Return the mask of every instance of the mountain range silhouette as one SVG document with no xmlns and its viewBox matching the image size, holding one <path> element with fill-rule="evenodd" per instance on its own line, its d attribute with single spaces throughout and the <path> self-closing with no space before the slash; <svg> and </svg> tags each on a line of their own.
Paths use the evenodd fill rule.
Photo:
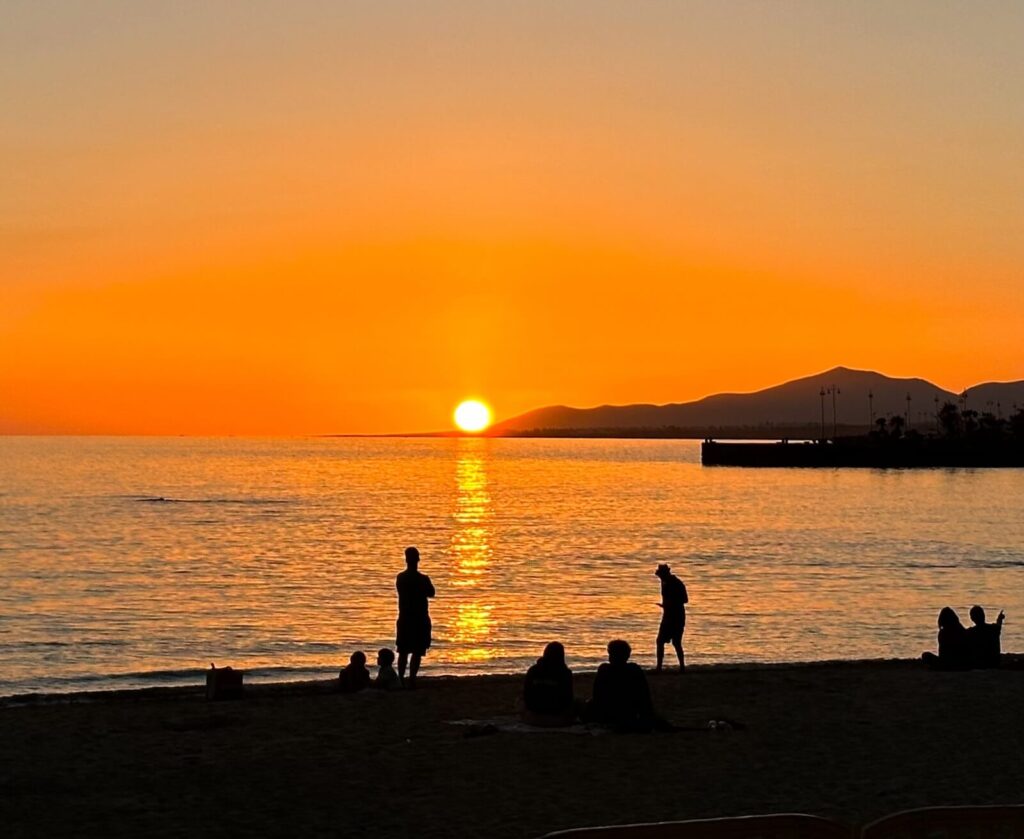
<svg viewBox="0 0 1024 839">
<path fill-rule="evenodd" d="M 958 404 L 965 395 L 968 409 L 1007 416 L 1024 405 L 1024 381 L 982 383 L 969 388 L 962 394 L 953 393 L 921 378 L 896 378 L 872 371 L 856 370 L 841 366 L 751 393 L 720 393 L 690 402 L 657 405 L 651 404 L 607 405 L 591 408 L 559 406 L 543 407 L 495 424 L 489 433 L 498 436 L 543 431 L 570 431 L 594 432 L 604 430 L 676 428 L 695 429 L 736 428 L 766 426 L 817 426 L 822 420 L 822 389 L 836 388 L 835 421 L 839 426 L 867 428 L 874 418 L 909 415 L 911 426 L 934 424 L 937 409 L 946 401 Z M 830 429 L 833 423 L 832 394 L 825 394 L 825 421 Z"/>
</svg>

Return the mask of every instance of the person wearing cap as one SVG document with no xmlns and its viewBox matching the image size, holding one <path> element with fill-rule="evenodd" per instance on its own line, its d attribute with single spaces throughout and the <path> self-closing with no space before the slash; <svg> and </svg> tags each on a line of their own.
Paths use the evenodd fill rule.
<svg viewBox="0 0 1024 839">
<path fill-rule="evenodd" d="M 669 564 L 659 564 L 654 574 L 661 579 L 662 616 L 657 638 L 657 672 L 662 671 L 665 643 L 671 642 L 676 652 L 681 673 L 685 670 L 684 652 L 682 643 L 686 620 L 685 604 L 689 601 L 685 584 L 672 573 Z"/>
</svg>

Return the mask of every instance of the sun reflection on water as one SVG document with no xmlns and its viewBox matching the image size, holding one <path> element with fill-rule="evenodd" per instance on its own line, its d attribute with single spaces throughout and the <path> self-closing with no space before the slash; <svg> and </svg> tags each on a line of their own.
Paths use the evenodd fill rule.
<svg viewBox="0 0 1024 839">
<path fill-rule="evenodd" d="M 453 660 L 459 662 L 481 662 L 489 660 L 496 655 L 490 640 L 495 625 L 492 616 L 493 604 L 486 602 L 488 573 L 492 560 L 492 551 L 488 524 L 491 517 L 491 499 L 488 491 L 485 458 L 487 441 L 476 439 L 460 440 L 456 463 L 456 495 L 453 515 L 454 527 L 449 548 L 452 572 L 450 582 L 453 588 L 460 589 L 460 597 L 450 630 Z"/>
</svg>

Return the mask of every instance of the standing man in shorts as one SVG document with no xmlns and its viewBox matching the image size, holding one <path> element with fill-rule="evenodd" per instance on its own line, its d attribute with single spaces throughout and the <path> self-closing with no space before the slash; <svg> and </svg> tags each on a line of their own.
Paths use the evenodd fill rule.
<svg viewBox="0 0 1024 839">
<path fill-rule="evenodd" d="M 684 653 L 682 643 L 686 619 L 685 604 L 689 601 L 685 584 L 672 573 L 668 564 L 658 564 L 655 574 L 661 581 L 662 606 L 663 611 L 657 638 L 657 672 L 662 671 L 665 642 L 671 642 L 676 652 L 681 673 L 685 670 Z"/>
<path fill-rule="evenodd" d="M 404 681 L 407 663 L 409 667 L 409 687 L 413 689 L 422 658 L 431 644 L 432 627 L 428 607 L 428 599 L 435 596 L 435 590 L 428 576 L 417 571 L 420 558 L 417 547 L 409 547 L 405 549 L 406 570 L 397 575 L 396 586 L 398 597 L 398 610 L 396 646 L 399 654 L 398 675 Z"/>
</svg>

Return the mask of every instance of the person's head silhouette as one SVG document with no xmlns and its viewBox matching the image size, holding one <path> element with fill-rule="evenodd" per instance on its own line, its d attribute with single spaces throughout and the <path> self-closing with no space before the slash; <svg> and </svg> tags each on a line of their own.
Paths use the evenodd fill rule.
<svg viewBox="0 0 1024 839">
<path fill-rule="evenodd" d="M 550 642 L 544 649 L 542 657 L 544 662 L 549 665 L 556 666 L 565 666 L 565 653 L 564 646 L 559 642 Z"/>
<path fill-rule="evenodd" d="M 671 576 L 671 570 L 668 564 L 663 563 L 658 565 L 654 575 L 662 579 L 665 579 Z"/>
<path fill-rule="evenodd" d="M 353 666 L 360 667 L 364 667 L 366 663 L 366 656 L 364 652 L 360 651 L 355 651 L 350 658 L 350 662 Z"/>
<path fill-rule="evenodd" d="M 985 610 L 979 605 L 973 605 L 969 612 L 970 618 L 975 625 L 985 625 Z"/>
<path fill-rule="evenodd" d="M 383 648 L 379 650 L 377 658 L 377 665 L 383 667 L 390 666 L 394 663 L 395 655 L 391 649 L 387 648 Z"/>
<path fill-rule="evenodd" d="M 410 546 L 405 549 L 405 560 L 409 569 L 416 569 L 420 560 L 420 555 L 418 549 L 415 547 Z"/>
<path fill-rule="evenodd" d="M 937 623 L 940 628 L 946 628 L 963 627 L 957 614 L 952 608 L 947 606 L 940 611 L 938 618 Z"/>
<path fill-rule="evenodd" d="M 631 647 L 625 640 L 613 640 L 608 645 L 607 649 L 609 662 L 613 664 L 623 664 L 627 662 L 631 654 Z"/>
</svg>

